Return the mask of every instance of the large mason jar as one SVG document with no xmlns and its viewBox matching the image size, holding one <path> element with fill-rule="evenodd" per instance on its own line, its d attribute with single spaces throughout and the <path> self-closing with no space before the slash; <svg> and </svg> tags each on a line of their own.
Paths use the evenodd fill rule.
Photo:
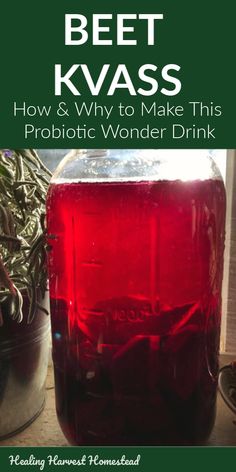
<svg viewBox="0 0 236 472">
<path fill-rule="evenodd" d="M 54 174 L 49 190 L 47 204 L 47 221 L 49 252 L 50 290 L 57 415 L 64 434 L 73 445 L 199 445 L 206 441 L 214 424 L 216 399 L 221 311 L 221 294 L 225 229 L 225 189 L 220 173 L 206 151 L 142 150 L 93 150 L 74 150 L 65 157 Z"/>
</svg>

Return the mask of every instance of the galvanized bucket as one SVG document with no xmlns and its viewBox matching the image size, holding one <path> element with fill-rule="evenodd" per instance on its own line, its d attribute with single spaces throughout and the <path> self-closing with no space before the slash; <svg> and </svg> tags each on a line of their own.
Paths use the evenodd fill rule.
<svg viewBox="0 0 236 472">
<path fill-rule="evenodd" d="M 43 311 L 38 308 L 36 314 L 32 323 L 27 324 L 27 314 L 29 310 L 29 299 L 24 292 L 23 297 L 24 301 L 23 308 L 24 317 L 23 322 L 19 324 L 12 320 L 9 315 L 10 305 L 7 301 L 1 304 L 1 307 L 4 323 L 0 328 L 0 439 L 8 437 L 22 430 L 36 418 L 42 410 L 45 402 L 45 384 L 47 372 L 49 347 L 50 322 L 49 317 Z M 48 304 L 46 297 L 43 301 L 44 306 Z"/>
</svg>

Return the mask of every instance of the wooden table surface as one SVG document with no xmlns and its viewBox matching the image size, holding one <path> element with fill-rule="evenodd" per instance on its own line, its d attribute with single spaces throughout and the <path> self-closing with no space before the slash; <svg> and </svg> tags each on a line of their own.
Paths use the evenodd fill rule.
<svg viewBox="0 0 236 472">
<path fill-rule="evenodd" d="M 47 382 L 47 389 L 46 404 L 44 410 L 40 415 L 30 426 L 20 433 L 11 438 L 0 442 L 0 446 L 68 446 L 68 443 L 60 429 L 56 416 L 55 410 L 54 389 L 53 373 L 52 366 L 49 366 Z M 219 393 L 218 395 L 217 416 L 215 426 L 208 442 L 206 446 L 236 446 L 236 415 L 231 412 L 224 402 Z M 221 364 L 225 365 L 229 362 L 230 358 L 224 355 L 221 359 Z"/>
</svg>

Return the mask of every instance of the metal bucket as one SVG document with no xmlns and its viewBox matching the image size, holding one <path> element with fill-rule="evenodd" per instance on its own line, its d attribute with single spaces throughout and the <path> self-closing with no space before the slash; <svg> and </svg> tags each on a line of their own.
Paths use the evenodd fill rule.
<svg viewBox="0 0 236 472">
<path fill-rule="evenodd" d="M 0 439 L 8 437 L 22 430 L 36 418 L 42 410 L 45 402 L 45 384 L 48 364 L 49 344 L 50 322 L 49 317 L 42 310 L 38 309 L 32 324 L 27 324 L 27 315 L 29 308 L 29 300 L 25 293 L 23 296 L 24 302 L 23 306 L 24 320 L 19 324 L 12 320 L 9 315 L 10 305 L 7 301 L 1 304 L 4 323 L 0 328 Z M 43 305 L 47 304 L 48 300 L 44 299 Z"/>
</svg>

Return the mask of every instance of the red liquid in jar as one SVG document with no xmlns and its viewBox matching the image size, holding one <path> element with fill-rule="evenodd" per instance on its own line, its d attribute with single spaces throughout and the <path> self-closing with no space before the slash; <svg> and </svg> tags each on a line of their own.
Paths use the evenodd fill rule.
<svg viewBox="0 0 236 472">
<path fill-rule="evenodd" d="M 197 180 L 190 182 L 175 181 L 80 183 L 59 183 L 50 185 L 47 206 L 48 216 L 50 288 L 57 413 L 63 432 L 71 443 L 85 445 L 110 445 L 201 444 L 209 435 L 214 422 L 216 396 L 221 308 L 221 292 L 224 239 L 225 193 L 221 180 Z"/>
</svg>

